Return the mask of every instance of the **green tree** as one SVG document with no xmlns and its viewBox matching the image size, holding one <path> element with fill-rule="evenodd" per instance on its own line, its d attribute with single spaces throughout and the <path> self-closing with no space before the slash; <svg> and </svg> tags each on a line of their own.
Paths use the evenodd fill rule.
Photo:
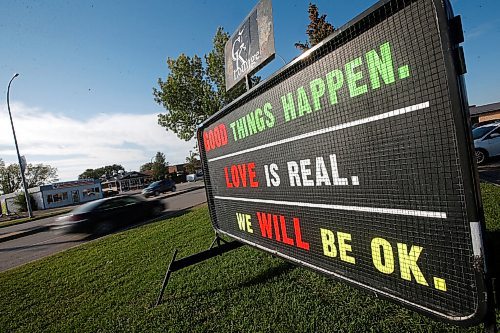
<svg viewBox="0 0 500 333">
<path fill-rule="evenodd" d="M 199 154 L 195 152 L 190 151 L 190 155 L 187 157 L 186 158 L 186 166 L 185 164 L 186 171 L 189 175 L 190 174 L 194 173 L 197 169 L 201 168 L 201 162 L 197 157 Z"/>
<path fill-rule="evenodd" d="M 39 164 L 33 165 L 28 163 L 25 173 L 26 180 L 28 188 L 39 186 L 50 183 L 57 182 L 58 180 L 57 169 L 49 165 Z"/>
<path fill-rule="evenodd" d="M 78 176 L 78 179 L 99 179 L 102 175 L 102 173 L 99 174 L 98 169 L 92 169 L 88 168 L 90 169 L 86 169 L 83 173 Z"/>
<path fill-rule="evenodd" d="M 14 202 L 19 208 L 21 212 L 27 212 L 27 209 L 25 193 L 23 192 L 21 192 L 15 197 Z M 35 200 L 31 194 L 29 194 L 30 201 L 31 207 L 33 211 L 37 210 L 38 208 L 37 204 Z"/>
<path fill-rule="evenodd" d="M 28 164 L 25 171 L 25 175 L 27 187 L 30 188 L 54 182 L 58 180 L 57 169 L 49 165 L 39 164 Z M 2 162 L 0 165 L 0 189 L 5 193 L 11 193 L 18 189 L 22 188 L 22 180 L 19 165 L 17 164 L 11 164 L 7 166 Z"/>
<path fill-rule="evenodd" d="M 159 78 L 158 83 L 159 88 L 153 88 L 154 100 L 166 109 L 166 114 L 158 114 L 158 124 L 175 133 L 179 138 L 188 141 L 195 135 L 197 126 L 210 116 L 245 92 L 245 83 L 242 82 L 226 93 L 224 69 L 224 46 L 230 36 L 219 26 L 213 40 L 213 50 L 204 56 L 205 62 L 197 55 L 190 57 L 182 53 L 177 59 L 168 57 L 167 62 L 169 73 L 165 81 Z M 254 84 L 259 82 L 260 78 L 256 77 L 251 79 Z"/>
<path fill-rule="evenodd" d="M 12 193 L 20 187 L 21 181 L 21 177 L 18 166 L 13 164 L 6 166 L 4 162 L 0 158 L 0 189 L 3 193 L 7 194 L 8 193 Z"/>
<path fill-rule="evenodd" d="M 78 176 L 78 179 L 99 179 L 102 177 L 110 177 L 114 174 L 117 174 L 119 170 L 120 171 L 125 171 L 124 167 L 122 165 L 114 164 L 94 169 L 86 169 L 83 173 Z"/>
<path fill-rule="evenodd" d="M 152 162 L 148 162 L 140 166 L 140 172 L 142 172 L 152 170 L 153 166 L 153 163 Z"/>
<path fill-rule="evenodd" d="M 165 179 L 165 177 L 168 173 L 168 162 L 166 162 L 166 159 L 164 154 L 160 152 L 157 152 L 152 168 L 152 176 L 154 180 L 158 180 Z"/>
<path fill-rule="evenodd" d="M 333 25 L 326 21 L 326 14 L 319 16 L 319 12 L 317 7 L 315 4 L 309 3 L 309 7 L 308 9 L 310 22 L 306 30 L 306 33 L 308 37 L 308 41 L 304 43 L 301 42 L 295 43 L 295 47 L 302 51 L 306 51 L 311 47 L 316 45 L 335 31 Z"/>
</svg>

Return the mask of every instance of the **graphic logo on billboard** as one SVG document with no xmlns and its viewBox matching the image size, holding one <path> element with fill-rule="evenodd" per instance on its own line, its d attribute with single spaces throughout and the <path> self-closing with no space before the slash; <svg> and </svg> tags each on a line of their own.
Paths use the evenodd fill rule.
<svg viewBox="0 0 500 333">
<path fill-rule="evenodd" d="M 244 24 L 233 41 L 231 53 L 233 62 L 233 77 L 235 81 L 240 77 L 248 72 L 256 66 L 257 62 L 260 58 L 260 51 L 257 45 L 256 50 L 252 55 L 252 49 L 254 49 L 250 43 L 250 35 L 247 27 Z"/>
</svg>

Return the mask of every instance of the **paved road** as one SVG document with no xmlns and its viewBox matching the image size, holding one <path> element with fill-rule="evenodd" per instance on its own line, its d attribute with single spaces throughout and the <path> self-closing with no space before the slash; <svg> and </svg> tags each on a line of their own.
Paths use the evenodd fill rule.
<svg viewBox="0 0 500 333">
<path fill-rule="evenodd" d="M 11 226 L 5 227 L 0 228 L 0 236 L 19 231 L 42 226 L 49 224 L 54 223 L 59 216 L 56 216 L 24 223 L 16 224 Z M 203 181 L 199 181 L 195 182 L 176 184 L 177 192 L 181 192 L 189 189 L 194 187 L 198 187 L 203 185 Z M 159 196 L 159 199 L 176 193 L 168 192 Z M 140 190 L 135 192 L 131 192 L 131 195 L 140 195 Z M 70 208 L 75 208 L 79 206 L 71 206 Z M 154 200 L 156 198 L 150 198 L 150 200 Z"/>
<path fill-rule="evenodd" d="M 480 179 L 486 181 L 494 183 L 500 185 L 500 158 L 496 158 L 492 159 L 482 166 L 479 166 L 478 169 Z"/>
<path fill-rule="evenodd" d="M 95 238 L 87 235 L 79 234 L 61 235 L 51 231 L 46 231 L 0 243 L 0 271 L 4 271 L 11 268 L 24 264 L 81 244 Z M 166 197 L 161 200 L 168 204 L 168 209 L 164 212 L 166 216 L 171 215 L 181 210 L 206 202 L 205 188 L 201 188 L 193 191 L 171 197 Z M 33 221 L 40 225 L 49 224 L 53 222 L 54 218 L 41 219 L 43 220 Z M 195 185 L 202 185 L 198 181 Z"/>
<path fill-rule="evenodd" d="M 92 239 L 92 237 L 80 234 L 72 235 L 58 235 L 52 232 L 48 231 L 38 233 L 2 243 L 0 243 L 0 272 L 23 264 L 58 252 L 83 243 Z M 163 201 L 168 203 L 168 208 L 165 214 L 172 214 L 177 211 L 205 202 L 206 202 L 205 189 L 201 189 L 172 197 L 164 196 Z M 486 164 L 478 168 L 480 179 L 486 181 L 493 182 L 500 185 L 500 157 L 490 161 Z M 12 232 L 53 223 L 57 217 L 52 217 L 27 223 L 4 228 L 0 228 L 0 234 Z M 201 182 L 186 184 L 178 186 L 178 192 L 193 186 L 200 186 Z"/>
</svg>

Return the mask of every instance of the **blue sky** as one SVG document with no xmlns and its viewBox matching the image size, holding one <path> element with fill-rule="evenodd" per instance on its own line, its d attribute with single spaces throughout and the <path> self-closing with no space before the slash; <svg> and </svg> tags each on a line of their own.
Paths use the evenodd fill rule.
<svg viewBox="0 0 500 333">
<path fill-rule="evenodd" d="M 106 164 L 120 163 L 128 170 L 137 169 L 158 151 L 164 152 L 171 163 L 182 163 L 195 142 L 183 142 L 156 124 L 156 115 L 164 110 L 153 101 L 152 90 L 158 78 L 167 76 L 166 57 L 176 57 L 182 53 L 203 55 L 211 49 L 213 35 L 219 25 L 231 34 L 258 1 L 49 1 L 41 2 L 3 0 L 0 15 L 0 118 L 0 158 L 9 163 L 15 162 L 15 152 L 6 111 L 5 93 L 8 82 L 15 72 L 22 74 L 14 81 L 11 91 L 11 104 L 21 152 L 30 162 L 51 164 L 59 169 L 60 178 L 64 180 L 74 179 L 87 168 L 96 168 Z M 462 15 L 466 41 L 464 45 L 468 71 L 466 79 L 470 104 L 480 105 L 500 101 L 498 57 L 500 53 L 500 0 L 453 0 L 455 13 Z M 306 41 L 305 30 L 308 23 L 307 12 L 308 1 L 273 0 L 276 52 L 288 62 L 300 53 L 292 45 L 298 41 Z M 341 1 L 322 0 L 316 2 L 320 10 L 334 26 L 339 27 L 376 2 L 359 0 Z M 260 73 L 264 78 L 280 68 L 284 63 L 278 58 Z"/>
</svg>

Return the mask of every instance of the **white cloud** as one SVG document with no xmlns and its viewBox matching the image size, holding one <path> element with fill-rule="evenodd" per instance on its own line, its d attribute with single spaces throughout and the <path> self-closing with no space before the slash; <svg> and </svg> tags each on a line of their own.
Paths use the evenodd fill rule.
<svg viewBox="0 0 500 333">
<path fill-rule="evenodd" d="M 480 24 L 470 29 L 465 31 L 465 40 L 467 41 L 481 37 L 488 34 L 489 33 L 497 27 L 500 21 L 499 19 L 498 19 L 491 21 L 487 22 L 483 22 Z"/>
<path fill-rule="evenodd" d="M 104 114 L 94 115 L 83 121 L 47 111 L 18 102 L 13 102 L 11 106 L 20 152 L 25 155 L 29 163 L 44 163 L 58 168 L 58 174 L 61 180 L 73 180 L 87 168 L 95 168 L 111 164 L 121 164 L 128 170 L 138 170 L 141 165 L 150 161 L 157 151 L 163 152 L 171 164 L 183 163 L 186 157 L 195 145 L 195 140 L 188 142 L 178 139 L 174 133 L 168 132 L 157 124 L 157 114 Z M 5 105 L 0 110 L 0 156 L 7 164 L 16 163 L 17 159 L 7 109 Z"/>
</svg>

